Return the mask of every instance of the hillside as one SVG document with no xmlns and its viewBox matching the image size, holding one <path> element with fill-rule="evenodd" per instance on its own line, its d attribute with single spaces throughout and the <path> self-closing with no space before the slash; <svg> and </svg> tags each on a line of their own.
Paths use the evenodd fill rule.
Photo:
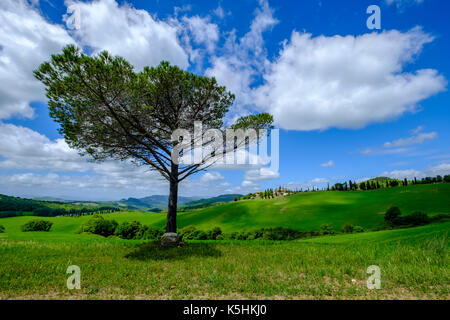
<svg viewBox="0 0 450 320">
<path fill-rule="evenodd" d="M 87 209 L 92 211 L 96 208 L 111 208 L 146 211 L 156 212 L 160 212 L 167 209 L 168 196 L 164 195 L 154 195 L 142 198 L 133 198 L 123 199 L 119 201 L 89 201 L 67 200 L 51 197 L 38 197 L 30 199 L 9 196 L 0 194 L 0 218 L 10 216 L 25 214 L 31 215 L 37 210 L 44 211 L 48 208 L 54 211 L 59 210 L 85 211 Z M 179 196 L 179 208 L 184 208 L 189 209 L 205 207 L 217 203 L 221 203 L 233 201 L 235 197 L 240 197 L 240 194 L 227 194 L 209 198 L 189 197 Z M 57 212 L 57 214 L 47 214 L 50 216 L 62 214 Z"/>
<path fill-rule="evenodd" d="M 225 231 L 234 231 L 244 229 L 254 229 L 272 226 L 279 226 L 302 230 L 318 230 L 322 224 L 329 223 L 338 231 L 344 223 L 349 223 L 361 226 L 366 229 L 373 229 L 383 224 L 383 215 L 390 206 L 398 206 L 404 215 L 418 211 L 429 214 L 450 213 L 450 184 L 433 184 L 431 185 L 421 185 L 364 191 L 334 192 L 313 192 L 301 193 L 290 196 L 264 200 L 260 199 L 237 201 L 184 213 L 180 213 L 178 221 L 180 227 L 188 225 L 193 225 L 201 229 L 208 229 L 215 226 L 219 226 Z"/>
<path fill-rule="evenodd" d="M 55 222 L 55 229 L 50 232 L 20 232 L 14 223 L 27 217 L 6 218 L 6 233 L 0 233 L 0 269 L 4 276 L 0 277 L 0 299 L 23 298 L 42 299 L 124 299 L 202 299 L 208 292 L 208 298 L 247 299 L 415 299 L 449 299 L 448 287 L 449 279 L 448 233 L 450 222 L 433 224 L 421 227 L 346 235 L 328 236 L 296 241 L 198 241 L 189 243 L 183 248 L 161 249 L 158 243 L 118 239 L 74 233 L 69 229 L 64 228 L 62 220 L 76 222 L 83 218 L 52 218 Z M 84 277 L 81 290 L 68 291 L 66 286 L 65 267 L 74 262 L 82 266 L 88 277 Z M 367 275 L 366 270 L 369 265 L 378 265 L 382 270 L 382 290 L 368 290 L 366 286 Z M 120 217 L 129 214 L 115 214 Z M 170 287 L 167 283 L 177 284 Z M 13 239 L 28 239 L 19 241 Z"/>
<path fill-rule="evenodd" d="M 266 200 L 242 200 L 190 211 L 180 212 L 177 219 L 179 228 L 189 225 L 193 225 L 202 230 L 208 230 L 218 225 L 225 232 L 280 226 L 301 230 L 318 230 L 322 224 L 330 223 L 336 230 L 340 230 L 343 224 L 348 223 L 361 226 L 367 230 L 376 228 L 383 223 L 383 214 L 389 207 L 394 205 L 399 207 L 403 214 L 409 214 L 415 211 L 421 211 L 430 215 L 441 213 L 450 213 L 450 184 L 436 184 L 432 185 L 419 185 L 367 191 L 339 192 L 314 192 L 300 193 L 295 195 Z M 105 218 L 112 218 L 119 222 L 136 220 L 144 224 L 163 227 L 167 221 L 164 213 L 151 214 L 147 212 L 119 212 L 121 213 L 104 214 Z M 53 231 L 75 232 L 83 222 L 91 217 L 87 216 L 78 218 L 66 217 L 48 218 L 55 222 Z M 6 225 L 12 223 L 19 231 L 19 226 L 30 217 L 1 218 L 0 223 Z"/>
<path fill-rule="evenodd" d="M 0 194 L 0 218 L 25 215 L 48 216 L 55 216 L 71 214 L 81 214 L 97 212 L 102 212 L 102 213 L 118 211 L 117 207 L 110 206 L 105 203 L 87 202 L 72 202 L 50 201 L 37 200 L 8 196 Z"/>
<path fill-rule="evenodd" d="M 221 195 L 214 197 L 208 198 L 204 198 L 187 202 L 181 203 L 180 208 L 183 208 L 187 210 L 189 209 L 193 209 L 205 207 L 218 203 L 224 203 L 234 201 L 235 198 L 239 198 L 242 197 L 242 194 L 223 194 L 225 195 Z"/>
</svg>

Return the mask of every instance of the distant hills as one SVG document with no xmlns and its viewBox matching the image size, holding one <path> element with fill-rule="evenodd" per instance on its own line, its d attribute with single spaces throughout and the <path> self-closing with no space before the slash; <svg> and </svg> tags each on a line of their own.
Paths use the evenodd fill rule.
<svg viewBox="0 0 450 320">
<path fill-rule="evenodd" d="M 238 194 L 223 194 L 225 195 L 221 195 L 214 197 L 202 199 L 189 201 L 190 202 L 185 202 L 180 204 L 180 208 L 185 209 L 192 209 L 205 207 L 216 203 L 224 203 L 234 201 L 235 198 L 239 198 L 243 196 L 244 195 Z"/>
<path fill-rule="evenodd" d="M 167 209 L 168 199 L 168 195 L 153 195 L 148 197 L 140 198 L 133 198 L 123 199 L 119 201 L 115 202 L 115 201 L 109 203 L 123 208 L 153 211 L 157 212 Z M 181 209 L 190 209 L 199 208 L 211 205 L 215 203 L 224 202 L 228 202 L 233 201 L 235 197 L 241 197 L 241 194 L 225 194 L 214 197 L 208 198 L 192 197 L 188 197 L 178 196 L 178 207 Z"/>
<path fill-rule="evenodd" d="M 168 204 L 168 195 L 153 195 L 148 197 L 140 198 L 133 198 L 123 199 L 119 201 L 113 201 L 109 203 L 116 205 L 123 208 L 132 209 L 144 210 L 157 211 L 161 211 L 166 209 Z M 178 196 L 178 203 L 180 204 L 201 199 L 198 197 L 186 197 Z"/>
<path fill-rule="evenodd" d="M 141 198 L 135 198 L 131 197 L 127 199 L 123 199 L 116 201 L 79 201 L 69 200 L 53 197 L 36 197 L 32 199 L 36 201 L 55 202 L 77 205 L 92 206 L 98 205 L 102 206 L 106 205 L 111 206 L 116 206 L 124 209 L 139 210 L 158 212 L 163 211 L 167 209 L 168 199 L 168 195 L 154 195 Z M 181 209 L 191 209 L 200 208 L 212 205 L 216 203 L 223 202 L 223 203 L 233 201 L 235 197 L 242 197 L 242 194 L 225 194 L 209 198 L 193 197 L 188 197 L 178 196 L 178 207 Z"/>
<path fill-rule="evenodd" d="M 39 201 L 43 201 L 60 202 L 72 202 L 72 201 L 59 198 L 55 197 L 50 197 L 51 196 L 47 197 L 35 197 L 31 199 L 34 200 Z"/>
</svg>

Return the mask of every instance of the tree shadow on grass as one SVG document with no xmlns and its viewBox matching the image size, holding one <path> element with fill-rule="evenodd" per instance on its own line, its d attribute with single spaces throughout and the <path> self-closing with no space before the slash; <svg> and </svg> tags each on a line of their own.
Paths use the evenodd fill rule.
<svg viewBox="0 0 450 320">
<path fill-rule="evenodd" d="M 215 244 L 207 243 L 188 243 L 181 247 L 165 248 L 161 246 L 159 240 L 147 243 L 136 245 L 133 251 L 125 255 L 125 258 L 144 261 L 147 260 L 180 260 L 195 256 L 196 257 L 219 257 L 223 254 L 217 249 Z"/>
</svg>

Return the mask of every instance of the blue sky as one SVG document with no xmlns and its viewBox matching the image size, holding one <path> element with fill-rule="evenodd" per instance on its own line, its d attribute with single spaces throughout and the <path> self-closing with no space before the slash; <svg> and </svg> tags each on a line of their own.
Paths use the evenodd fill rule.
<svg viewBox="0 0 450 320">
<path fill-rule="evenodd" d="M 280 129 L 280 166 L 277 173 L 260 167 L 241 170 L 213 170 L 193 177 L 181 186 L 180 193 L 187 196 L 210 196 L 225 193 L 244 193 L 281 185 L 296 188 L 320 187 L 342 180 L 360 180 L 381 175 L 399 178 L 450 173 L 450 154 L 448 122 L 450 97 L 448 92 L 450 40 L 449 1 L 431 0 L 333 1 L 329 0 L 281 1 L 113 1 L 6 0 L 0 3 L 0 193 L 26 197 L 54 196 L 72 199 L 106 200 L 167 193 L 167 183 L 142 167 L 136 168 L 128 163 L 109 162 L 95 165 L 78 156 L 76 151 L 69 149 L 58 133 L 58 127 L 48 115 L 44 88 L 32 77 L 32 70 L 68 43 L 75 43 L 91 54 L 104 50 L 126 57 L 138 70 L 147 65 L 154 65 L 163 59 L 196 73 L 215 77 L 238 97 L 227 118 L 230 122 L 240 115 L 264 111 L 274 114 L 276 127 Z M 368 5 L 379 5 L 381 12 L 381 30 L 369 30 L 366 25 Z M 71 28 L 67 21 L 67 6 L 78 5 L 81 19 L 79 30 Z"/>
</svg>

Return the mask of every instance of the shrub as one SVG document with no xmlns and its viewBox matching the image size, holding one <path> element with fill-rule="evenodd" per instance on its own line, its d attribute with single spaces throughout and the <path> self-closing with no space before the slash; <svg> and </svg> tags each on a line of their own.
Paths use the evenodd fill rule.
<svg viewBox="0 0 450 320">
<path fill-rule="evenodd" d="M 218 236 L 222 234 L 222 230 L 218 227 L 216 227 L 214 228 L 207 233 L 207 235 L 208 239 L 212 240 L 216 240 Z"/>
<path fill-rule="evenodd" d="M 384 216 L 384 220 L 389 223 L 396 224 L 396 221 L 401 214 L 401 212 L 399 208 L 395 206 L 391 206 L 386 212 Z"/>
<path fill-rule="evenodd" d="M 293 240 L 312 236 L 315 232 L 307 231 L 301 231 L 287 228 L 279 227 L 273 228 L 265 228 L 255 231 L 255 239 L 261 238 L 265 240 Z"/>
<path fill-rule="evenodd" d="M 404 217 L 401 217 L 401 224 L 405 225 L 416 226 L 423 225 L 427 224 L 431 222 L 430 218 L 425 213 L 419 212 L 415 212 L 411 214 Z"/>
<path fill-rule="evenodd" d="M 138 239 L 149 240 L 159 240 L 164 233 L 164 230 L 161 229 L 156 227 L 142 226 L 136 235 L 137 240 Z"/>
<path fill-rule="evenodd" d="M 320 235 L 320 233 L 316 231 L 302 231 L 281 227 L 275 227 L 273 228 L 264 228 L 251 231 L 243 230 L 236 232 L 227 233 L 217 236 L 216 240 L 254 240 L 258 239 L 269 240 L 293 240 L 303 238 L 308 238 Z"/>
<path fill-rule="evenodd" d="M 223 238 L 227 240 L 232 240 L 236 239 L 236 237 L 238 233 L 236 232 L 230 232 L 232 233 L 227 233 L 223 235 Z"/>
<path fill-rule="evenodd" d="M 203 231 L 199 230 L 198 230 L 193 226 L 186 226 L 179 231 L 178 234 L 181 240 L 205 240 L 209 239 L 207 233 Z"/>
<path fill-rule="evenodd" d="M 352 233 L 354 230 L 354 226 L 351 224 L 347 223 L 345 224 L 344 224 L 342 228 L 342 232 L 347 233 Z"/>
<path fill-rule="evenodd" d="M 208 238 L 207 233 L 203 231 L 199 230 L 197 230 L 192 233 L 192 239 L 195 240 L 207 240 Z"/>
<path fill-rule="evenodd" d="M 442 214 L 437 214 L 430 217 L 430 222 L 442 222 L 449 221 L 450 219 L 450 214 L 448 213 L 440 213 Z"/>
<path fill-rule="evenodd" d="M 360 226 L 354 226 L 353 231 L 353 232 L 357 233 L 364 232 L 364 229 Z"/>
<path fill-rule="evenodd" d="M 135 239 L 137 236 L 141 228 L 143 227 L 141 223 L 137 221 L 134 221 L 130 222 L 124 222 L 119 225 L 116 229 L 114 233 L 114 235 L 115 235 L 123 239 Z"/>
<path fill-rule="evenodd" d="M 320 226 L 320 233 L 323 235 L 333 234 L 335 233 L 332 226 L 329 224 L 324 224 Z"/>
<path fill-rule="evenodd" d="M 193 226 L 187 226 L 183 228 L 178 232 L 178 236 L 179 236 L 181 240 L 192 240 L 193 238 L 193 234 L 196 230 L 197 229 Z"/>
<path fill-rule="evenodd" d="M 236 234 L 235 239 L 238 240 L 247 240 L 249 236 L 249 232 L 245 230 L 242 230 Z"/>
<path fill-rule="evenodd" d="M 98 215 L 94 215 L 93 217 L 83 224 L 82 224 L 80 228 L 80 232 L 86 232 L 95 234 L 100 235 L 106 237 L 110 236 L 114 234 L 118 225 L 118 224 L 115 220 L 111 220 L 105 219 L 102 216 Z"/>
<path fill-rule="evenodd" d="M 2 225 L 0 225 L 0 233 L 4 233 L 5 229 L 6 228 Z"/>
<path fill-rule="evenodd" d="M 53 224 L 53 222 L 37 219 L 33 219 L 21 226 L 21 230 L 24 232 L 35 231 L 42 231 L 49 232 Z"/>
</svg>

